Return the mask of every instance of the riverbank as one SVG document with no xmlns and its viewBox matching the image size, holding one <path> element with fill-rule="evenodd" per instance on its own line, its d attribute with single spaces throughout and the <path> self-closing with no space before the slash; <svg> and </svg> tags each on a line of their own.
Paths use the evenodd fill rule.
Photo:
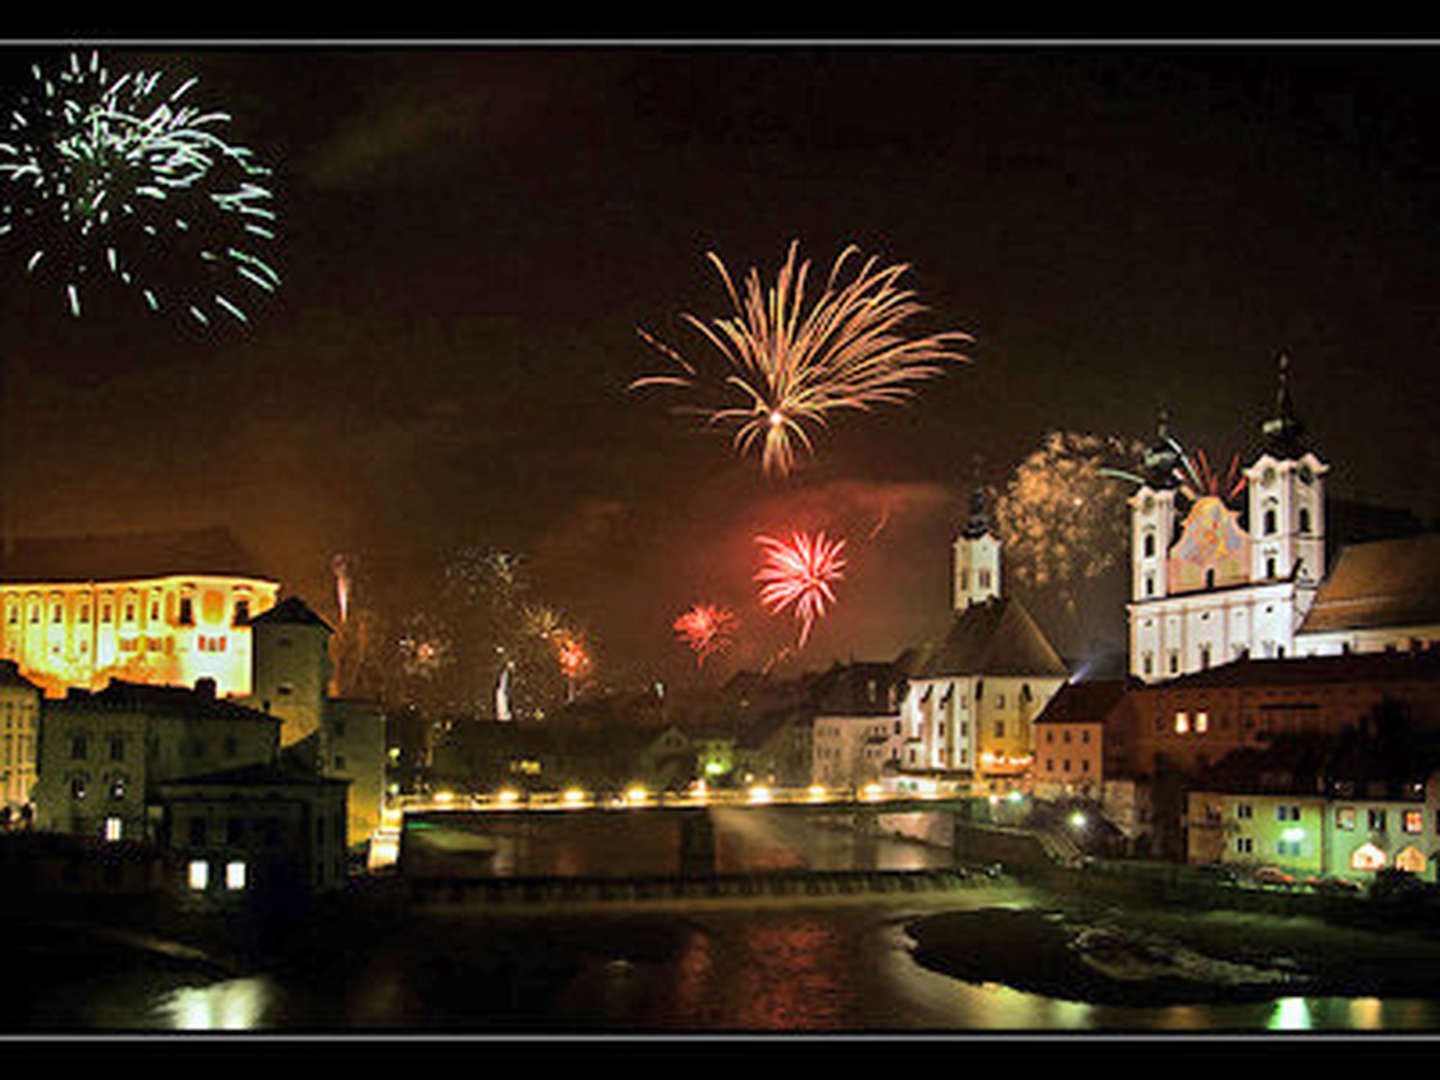
<svg viewBox="0 0 1440 1080">
<path fill-rule="evenodd" d="M 1039 895 L 1031 905 L 942 913 L 913 920 L 907 926 L 916 961 L 930 970 L 976 984 L 992 983 L 1068 1001 L 1141 1007 L 1299 997 L 1385 997 L 1440 998 L 1440 940 L 1415 931 L 1373 931 L 1337 926 L 1313 917 L 1289 917 L 1229 911 L 1190 912 L 1163 908 L 1098 905 Z"/>
</svg>

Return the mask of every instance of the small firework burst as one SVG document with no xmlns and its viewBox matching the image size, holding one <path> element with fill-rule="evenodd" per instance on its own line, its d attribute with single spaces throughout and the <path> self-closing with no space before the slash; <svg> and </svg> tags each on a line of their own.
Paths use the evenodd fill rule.
<svg viewBox="0 0 1440 1080">
<path fill-rule="evenodd" d="M 402 669 L 407 677 L 428 681 L 433 680 L 454 661 L 453 645 L 448 632 L 440 622 L 432 617 L 422 613 L 409 616 L 404 620 L 397 645 L 400 655 Z"/>
<path fill-rule="evenodd" d="M 736 621 L 734 614 L 729 609 L 713 605 L 696 605 L 678 617 L 673 624 L 679 640 L 685 643 L 696 656 L 697 666 L 701 666 L 708 657 L 722 651 L 730 646 Z"/>
<path fill-rule="evenodd" d="M 842 579 L 846 564 L 841 555 L 846 542 L 842 539 L 830 540 L 823 531 L 813 534 L 795 531 L 788 541 L 765 536 L 754 538 L 765 551 L 765 563 L 754 577 L 761 584 L 760 597 L 762 603 L 775 614 L 791 608 L 801 625 L 797 648 L 803 648 L 814 624 L 835 601 L 834 583 Z"/>
<path fill-rule="evenodd" d="M 240 299 L 254 290 L 273 293 L 280 277 L 261 254 L 276 238 L 268 169 L 256 163 L 250 150 L 230 144 L 218 132 L 231 118 L 221 111 L 204 111 L 182 101 L 197 80 L 192 78 L 170 90 L 161 72 L 133 71 L 113 78 L 95 53 L 86 61 L 73 54 L 54 72 L 32 65 L 34 86 L 12 109 L 0 138 L 0 242 L 20 246 L 28 272 L 59 289 L 71 314 L 81 315 L 83 294 L 94 279 L 105 276 L 139 292 L 149 309 L 182 311 L 204 326 L 219 314 L 248 323 Z"/>
<path fill-rule="evenodd" d="M 687 313 L 681 317 L 722 354 L 730 370 L 715 390 L 740 397 L 741 404 L 694 409 L 712 424 L 735 426 L 733 445 L 742 456 L 760 445 L 763 470 L 784 475 L 793 468 L 798 448 L 813 452 L 813 431 L 827 425 L 829 414 L 840 409 L 869 410 L 877 405 L 903 403 L 915 395 L 914 384 L 942 374 L 944 362 L 969 359 L 956 350 L 974 338 L 959 331 L 914 338 L 901 334 L 902 324 L 924 310 L 913 292 L 896 284 L 909 267 L 903 264 L 880 268 L 871 256 L 850 280 L 841 282 L 847 261 L 861 254 L 852 244 L 841 253 L 819 298 L 806 311 L 805 288 L 810 262 L 797 262 L 798 244 L 793 243 L 775 284 L 767 293 L 755 268 L 745 281 L 745 298 L 741 299 L 722 260 L 712 252 L 707 256 L 719 273 L 736 315 L 707 322 Z M 703 381 L 698 369 L 676 351 L 640 329 L 640 336 L 677 364 L 683 374 L 654 375 L 633 381 L 631 389 L 653 386 L 699 389 Z"/>
</svg>

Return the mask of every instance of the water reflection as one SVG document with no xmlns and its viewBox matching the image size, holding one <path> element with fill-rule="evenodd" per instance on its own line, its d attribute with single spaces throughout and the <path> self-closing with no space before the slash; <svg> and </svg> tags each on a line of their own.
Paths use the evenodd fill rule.
<svg viewBox="0 0 1440 1080">
<path fill-rule="evenodd" d="M 1274 1002 L 1274 1011 L 1267 1025 L 1267 1030 L 1310 1030 L 1312 1023 L 1309 1003 L 1304 997 L 1287 997 Z"/>
<path fill-rule="evenodd" d="M 155 1011 L 163 1027 L 172 1030 L 199 1031 L 234 1030 L 253 1030 L 267 1027 L 267 1013 L 275 1002 L 278 990 L 267 976 L 228 980 L 201 987 L 185 987 L 172 992 L 156 1004 Z"/>
</svg>

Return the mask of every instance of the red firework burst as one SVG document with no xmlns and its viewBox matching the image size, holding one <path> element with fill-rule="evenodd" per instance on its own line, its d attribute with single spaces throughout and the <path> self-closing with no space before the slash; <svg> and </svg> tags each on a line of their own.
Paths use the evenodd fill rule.
<svg viewBox="0 0 1440 1080">
<path fill-rule="evenodd" d="M 722 650 L 731 644 L 731 636 L 736 620 L 732 612 L 726 608 L 709 605 L 696 605 L 676 619 L 673 625 L 678 637 L 696 654 L 697 666 L 701 666 L 707 657 Z"/>
<path fill-rule="evenodd" d="M 754 577 L 761 585 L 760 600 L 771 611 L 777 613 L 791 607 L 802 626 L 797 648 L 803 648 L 814 622 L 825 613 L 827 605 L 835 603 L 833 583 L 843 578 L 844 560 L 839 556 L 845 545 L 844 539 L 830 541 L 823 531 L 814 534 L 793 532 L 788 542 L 765 536 L 757 536 L 755 541 L 765 549 L 765 563 Z"/>
</svg>

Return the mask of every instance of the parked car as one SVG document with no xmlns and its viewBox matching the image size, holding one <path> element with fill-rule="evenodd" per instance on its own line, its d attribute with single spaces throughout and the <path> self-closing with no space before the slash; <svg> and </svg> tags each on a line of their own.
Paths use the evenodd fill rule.
<svg viewBox="0 0 1440 1080">
<path fill-rule="evenodd" d="M 1317 892 L 1335 895 L 1358 895 L 1363 892 L 1362 885 L 1352 880 L 1334 876 L 1313 876 L 1304 880 L 1305 885 Z"/>
<path fill-rule="evenodd" d="M 1270 866 L 1262 866 L 1255 870 L 1252 876 L 1254 880 L 1262 884 L 1289 887 L 1296 885 L 1296 877 L 1276 867 Z"/>
</svg>

